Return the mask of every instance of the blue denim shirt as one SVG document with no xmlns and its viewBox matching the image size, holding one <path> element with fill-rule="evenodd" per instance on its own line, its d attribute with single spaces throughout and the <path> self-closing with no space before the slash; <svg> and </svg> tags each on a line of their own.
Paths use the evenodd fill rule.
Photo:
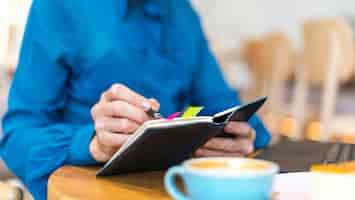
<svg viewBox="0 0 355 200">
<path fill-rule="evenodd" d="M 89 152 L 89 144 L 94 132 L 93 122 L 90 113 L 91 107 L 99 100 L 100 94 L 115 83 L 121 83 L 144 96 L 157 98 L 161 104 L 161 112 L 165 115 L 179 111 L 189 104 L 205 106 L 204 114 L 212 114 L 239 103 L 236 92 L 229 88 L 222 76 L 217 63 L 210 51 L 200 25 L 199 19 L 187 0 L 102 0 L 34 0 L 29 16 L 26 30 L 24 35 L 18 67 L 13 80 L 9 98 L 8 111 L 3 120 L 4 137 L 1 142 L 1 153 L 8 166 L 28 187 L 36 199 L 46 199 L 46 188 L 49 175 L 58 168 L 64 165 L 87 165 L 96 164 Z M 270 136 L 260 121 L 255 116 L 250 122 L 257 132 L 255 147 L 262 147 L 268 143 Z"/>
</svg>

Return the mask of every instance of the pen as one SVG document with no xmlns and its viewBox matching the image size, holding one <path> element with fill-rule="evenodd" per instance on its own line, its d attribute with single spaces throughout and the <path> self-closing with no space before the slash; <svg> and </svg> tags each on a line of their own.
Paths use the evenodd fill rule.
<svg viewBox="0 0 355 200">
<path fill-rule="evenodd" d="M 156 111 L 151 108 L 147 111 L 145 112 L 151 117 L 155 119 L 163 119 L 164 117 L 158 112 L 160 111 Z"/>
</svg>

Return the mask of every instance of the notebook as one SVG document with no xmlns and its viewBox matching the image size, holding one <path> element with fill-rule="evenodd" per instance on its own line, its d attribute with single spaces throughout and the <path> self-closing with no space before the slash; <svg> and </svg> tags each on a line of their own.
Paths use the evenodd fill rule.
<svg viewBox="0 0 355 200">
<path fill-rule="evenodd" d="M 178 164 L 187 159 L 200 147 L 210 139 L 217 136 L 225 137 L 226 135 L 223 130 L 227 122 L 232 121 L 248 121 L 264 103 L 268 97 L 263 97 L 253 102 L 239 106 L 234 107 L 218 113 L 212 116 L 199 116 L 187 118 L 183 117 L 170 120 L 165 119 L 153 120 L 146 122 L 136 130 L 126 142 L 101 169 L 98 170 L 97 175 L 102 176 L 132 172 L 159 170 L 165 169 Z"/>
</svg>

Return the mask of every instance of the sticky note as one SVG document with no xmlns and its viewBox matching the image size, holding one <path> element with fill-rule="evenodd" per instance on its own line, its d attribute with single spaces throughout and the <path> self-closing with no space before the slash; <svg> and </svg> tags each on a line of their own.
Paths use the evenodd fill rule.
<svg viewBox="0 0 355 200">
<path fill-rule="evenodd" d="M 187 108 L 183 114 L 182 117 L 183 118 L 188 119 L 186 118 L 194 117 L 200 113 L 203 108 L 204 107 L 193 106 L 191 106 Z"/>
</svg>

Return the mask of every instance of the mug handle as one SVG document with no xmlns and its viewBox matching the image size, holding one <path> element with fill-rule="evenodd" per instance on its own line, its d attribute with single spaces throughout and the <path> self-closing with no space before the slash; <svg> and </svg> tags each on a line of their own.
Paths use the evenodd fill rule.
<svg viewBox="0 0 355 200">
<path fill-rule="evenodd" d="M 189 198 L 184 194 L 181 191 L 176 184 L 175 177 L 179 176 L 183 176 L 181 175 L 184 174 L 184 168 L 179 166 L 177 166 L 169 169 L 165 176 L 164 180 L 166 189 L 169 194 L 175 199 L 180 200 L 189 200 Z"/>
</svg>

